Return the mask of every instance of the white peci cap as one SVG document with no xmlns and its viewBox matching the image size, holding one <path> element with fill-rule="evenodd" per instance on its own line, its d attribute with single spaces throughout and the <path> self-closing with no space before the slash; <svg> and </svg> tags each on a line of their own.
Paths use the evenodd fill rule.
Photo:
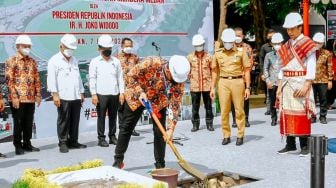
<svg viewBox="0 0 336 188">
<path fill-rule="evenodd" d="M 73 49 L 77 49 L 77 40 L 75 36 L 71 34 L 65 34 L 61 39 L 61 43 L 67 47 L 68 48 Z"/>
<path fill-rule="evenodd" d="M 283 28 L 292 28 L 303 24 L 303 20 L 300 14 L 298 13 L 290 13 L 285 17 L 285 21 L 283 25 Z"/>
<path fill-rule="evenodd" d="M 30 37 L 27 35 L 21 35 L 17 37 L 15 44 L 25 44 L 32 45 L 32 43 Z"/>
<path fill-rule="evenodd" d="M 111 36 L 107 34 L 104 34 L 100 36 L 98 40 L 98 45 L 102 46 L 103 47 L 110 48 L 108 47 L 113 47 L 114 45 L 113 40 L 112 42 L 112 38 Z"/>
<path fill-rule="evenodd" d="M 204 37 L 200 34 L 197 34 L 193 36 L 192 43 L 193 46 L 197 46 L 201 45 L 205 43 Z"/>
<path fill-rule="evenodd" d="M 317 33 L 315 33 L 313 37 L 313 41 L 320 43 L 324 43 L 325 41 L 325 35 L 323 33 L 319 32 Z"/>
<path fill-rule="evenodd" d="M 228 28 L 224 30 L 223 31 L 221 36 L 221 40 L 224 42 L 228 42 L 232 43 L 230 42 L 235 42 L 236 36 L 235 31 L 233 29 L 229 28 Z"/>
<path fill-rule="evenodd" d="M 284 39 L 281 33 L 275 33 L 272 35 L 271 42 L 271 43 L 275 44 L 280 43 L 284 41 Z"/>
<path fill-rule="evenodd" d="M 178 55 L 174 55 L 170 58 L 169 63 L 169 69 L 171 73 L 173 80 L 178 83 L 182 83 L 186 81 L 190 72 L 190 64 L 186 57 Z"/>
</svg>

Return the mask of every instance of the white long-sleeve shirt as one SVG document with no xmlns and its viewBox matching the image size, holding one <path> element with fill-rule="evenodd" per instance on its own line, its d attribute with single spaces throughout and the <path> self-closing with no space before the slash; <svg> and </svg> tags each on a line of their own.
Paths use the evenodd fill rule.
<svg viewBox="0 0 336 188">
<path fill-rule="evenodd" d="M 51 58 L 48 62 L 47 83 L 48 91 L 54 93 L 58 93 L 61 100 L 74 100 L 81 99 L 81 94 L 84 93 L 84 89 L 78 65 L 78 61 L 75 57 L 71 57 L 71 58 L 68 62 L 61 52 L 60 52 L 51 57 Z"/>
<path fill-rule="evenodd" d="M 306 65 L 307 69 L 306 75 L 305 78 L 307 80 L 313 80 L 315 79 L 316 69 L 316 54 L 315 52 L 308 56 L 305 62 L 302 62 Z M 302 33 L 301 35 L 296 38 L 296 39 L 291 41 L 293 45 L 304 36 Z M 283 71 L 286 71 L 282 68 L 279 73 L 279 79 L 283 79 Z"/>
<path fill-rule="evenodd" d="M 91 60 L 89 68 L 90 88 L 91 93 L 92 95 L 96 94 L 105 95 L 117 95 L 120 93 L 124 93 L 124 88 L 125 86 L 123 78 L 123 73 L 120 61 L 116 58 L 112 57 L 107 61 L 101 56 L 99 56 Z"/>
</svg>

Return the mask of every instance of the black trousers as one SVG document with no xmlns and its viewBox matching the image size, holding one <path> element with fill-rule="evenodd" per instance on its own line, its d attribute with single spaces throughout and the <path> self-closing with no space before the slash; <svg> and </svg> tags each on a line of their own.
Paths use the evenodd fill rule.
<svg viewBox="0 0 336 188">
<path fill-rule="evenodd" d="M 246 121 L 248 121 L 249 113 L 249 99 L 245 100 L 244 101 L 244 107 L 245 117 Z M 231 108 L 233 123 L 237 122 L 236 121 L 236 117 L 235 108 L 233 103 L 231 103 Z"/>
<path fill-rule="evenodd" d="M 328 87 L 327 83 L 320 83 L 318 84 L 314 84 L 312 85 L 313 89 L 315 102 L 317 99 L 317 97 L 319 97 L 320 107 L 320 117 L 326 117 L 327 113 L 327 95 Z"/>
<path fill-rule="evenodd" d="M 251 72 L 251 87 L 254 93 L 257 93 L 259 80 L 259 70 L 255 70 Z"/>
<path fill-rule="evenodd" d="M 292 136 L 287 136 L 286 143 L 286 148 L 289 149 L 296 149 L 296 137 Z M 308 136 L 300 136 L 299 139 L 301 149 L 303 149 L 303 148 L 308 146 Z"/>
<path fill-rule="evenodd" d="M 336 80 L 333 80 L 332 83 L 332 89 L 327 91 L 327 105 L 329 106 L 333 104 L 336 98 Z"/>
<path fill-rule="evenodd" d="M 10 106 L 12 113 L 14 124 L 13 134 L 14 140 L 13 138 L 13 143 L 15 147 L 22 147 L 22 145 L 31 145 L 32 131 L 33 123 L 35 108 L 35 103 L 20 103 L 19 108 L 16 110 L 10 102 Z"/>
<path fill-rule="evenodd" d="M 97 123 L 97 127 L 98 139 L 100 140 L 104 140 L 105 138 L 105 126 L 106 112 L 108 112 L 109 122 L 109 131 L 108 135 L 110 139 L 113 136 L 115 136 L 116 130 L 116 123 L 118 110 L 119 102 L 119 95 L 101 95 L 97 94 L 99 103 L 97 105 L 97 116 L 98 114 Z"/>
<path fill-rule="evenodd" d="M 59 140 L 59 144 L 76 143 L 78 142 L 79 122 L 80 120 L 81 100 L 73 100 L 69 101 L 65 100 L 61 100 L 61 104 L 59 108 L 57 108 L 58 112 L 57 127 L 58 138 Z"/>
<path fill-rule="evenodd" d="M 270 110 L 272 119 L 275 119 L 276 121 L 277 117 L 277 112 L 275 106 L 276 98 L 277 86 L 273 86 L 272 89 L 268 89 L 270 104 Z"/>
<path fill-rule="evenodd" d="M 210 92 L 209 91 L 207 92 L 191 92 L 192 106 L 192 122 L 197 124 L 198 123 L 199 125 L 200 119 L 199 112 L 201 97 L 203 97 L 204 106 L 206 111 L 206 124 L 208 125 L 212 125 L 214 116 L 212 110 L 212 104 L 210 96 Z"/>
<path fill-rule="evenodd" d="M 115 150 L 115 155 L 114 157 L 115 161 L 122 162 L 124 159 L 124 155 L 128 147 L 131 135 L 138 121 L 142 114 L 144 107 L 140 107 L 134 111 L 132 111 L 126 101 L 122 106 L 122 119 L 120 120 L 118 140 Z M 156 162 L 155 165 L 157 167 L 165 167 L 165 154 L 166 144 L 161 133 L 159 129 L 155 123 L 153 123 L 154 141 L 154 157 Z M 163 116 L 159 120 L 165 129 L 166 115 L 166 107 L 159 112 Z"/>
</svg>

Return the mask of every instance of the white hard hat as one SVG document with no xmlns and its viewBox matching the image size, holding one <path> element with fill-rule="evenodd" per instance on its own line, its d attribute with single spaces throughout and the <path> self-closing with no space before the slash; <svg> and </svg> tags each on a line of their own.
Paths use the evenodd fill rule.
<svg viewBox="0 0 336 188">
<path fill-rule="evenodd" d="M 113 47 L 114 45 L 113 40 L 112 42 L 112 38 L 111 36 L 107 34 L 104 34 L 100 36 L 98 40 L 98 45 L 102 46 L 103 47 L 110 48 L 108 47 Z"/>
<path fill-rule="evenodd" d="M 317 33 L 315 33 L 313 37 L 313 41 L 320 43 L 324 43 L 325 41 L 325 35 L 323 33 L 319 32 Z"/>
<path fill-rule="evenodd" d="M 174 55 L 170 58 L 169 63 L 169 69 L 171 73 L 173 80 L 178 83 L 182 83 L 186 81 L 188 77 L 190 70 L 190 66 L 189 62 L 186 57 L 178 55 Z"/>
<path fill-rule="evenodd" d="M 197 34 L 193 36 L 192 43 L 193 46 L 197 46 L 201 45 L 205 43 L 204 37 L 200 34 Z"/>
<path fill-rule="evenodd" d="M 229 28 L 226 29 L 222 32 L 221 39 L 223 42 L 235 42 L 236 36 L 235 31 L 233 29 Z"/>
<path fill-rule="evenodd" d="M 281 33 L 275 33 L 272 35 L 271 42 L 271 43 L 275 44 L 280 43 L 284 41 L 284 39 Z"/>
<path fill-rule="evenodd" d="M 300 14 L 298 13 L 290 13 L 285 17 L 285 21 L 283 25 L 283 28 L 292 28 L 296 26 L 302 25 L 303 24 L 303 20 Z"/>
<path fill-rule="evenodd" d="M 71 34 L 65 34 L 61 39 L 61 43 L 67 47 L 71 49 L 77 49 L 77 40 L 75 36 Z"/>
<path fill-rule="evenodd" d="M 27 35 L 21 35 L 17 37 L 15 44 L 25 44 L 32 45 L 32 43 L 30 37 Z"/>
</svg>

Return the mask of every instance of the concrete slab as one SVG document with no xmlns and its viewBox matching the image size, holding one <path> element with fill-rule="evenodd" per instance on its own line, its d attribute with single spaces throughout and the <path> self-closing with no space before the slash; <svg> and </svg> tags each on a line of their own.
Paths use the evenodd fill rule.
<svg viewBox="0 0 336 188">
<path fill-rule="evenodd" d="M 220 117 L 216 117 L 214 122 L 216 128 L 215 132 L 210 132 L 205 129 L 205 123 L 203 119 L 202 124 L 202 130 L 195 133 L 190 133 L 191 125 L 190 121 L 179 122 L 175 135 L 177 137 L 187 137 L 191 139 L 185 141 L 180 141 L 185 145 L 181 146 L 177 146 L 184 159 L 188 161 L 196 167 L 204 172 L 227 171 L 261 179 L 258 181 L 240 187 L 291 188 L 301 188 L 310 187 L 310 157 L 303 158 L 298 156 L 299 150 L 293 154 L 283 155 L 276 154 L 276 151 L 283 148 L 286 141 L 281 139 L 279 132 L 279 126 L 273 127 L 270 126 L 270 116 L 264 116 L 265 108 L 251 109 L 250 116 L 251 127 L 246 129 L 245 145 L 238 147 L 235 144 L 237 130 L 233 128 L 232 137 L 232 143 L 226 146 L 221 145 L 222 138 L 222 134 L 220 126 Z M 64 154 L 59 153 L 57 143 L 57 137 L 33 140 L 33 144 L 39 147 L 43 151 L 36 153 L 28 153 L 22 156 L 16 156 L 14 152 L 14 146 L 10 143 L 0 144 L 0 151 L 8 155 L 10 158 L 0 160 L 0 187 L 10 187 L 10 184 L 22 175 L 25 168 L 34 168 L 53 169 L 60 166 L 72 165 L 87 160 L 97 159 L 98 158 L 104 160 L 105 165 L 112 165 L 115 146 L 107 148 L 97 147 L 96 132 L 80 134 L 79 141 L 88 145 L 88 149 L 78 150 L 72 150 L 68 153 Z M 137 174 L 149 176 L 148 172 L 154 168 L 153 145 L 145 143 L 153 140 L 152 126 L 145 126 L 137 127 L 141 136 L 132 138 L 125 159 L 125 170 L 137 173 Z M 336 110 L 331 110 L 328 115 L 328 125 L 324 125 L 317 123 L 313 125 L 313 134 L 325 134 L 328 138 L 336 137 Z M 325 183 L 326 181 L 326 188 L 333 188 L 336 184 L 336 155 L 331 153 L 326 158 Z M 172 152 L 167 147 L 166 162 L 166 166 L 179 169 L 178 165 Z M 180 179 L 188 175 L 181 170 Z"/>
</svg>

